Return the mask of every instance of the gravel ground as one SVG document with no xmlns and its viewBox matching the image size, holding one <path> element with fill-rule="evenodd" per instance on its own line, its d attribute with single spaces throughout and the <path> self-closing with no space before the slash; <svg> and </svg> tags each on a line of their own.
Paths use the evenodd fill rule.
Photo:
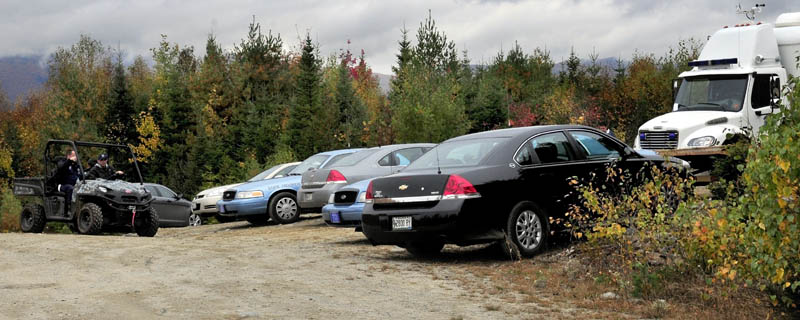
<svg viewBox="0 0 800 320">
<path fill-rule="evenodd" d="M 473 253 L 460 254 L 460 249 L 447 246 L 441 260 L 418 260 L 400 248 L 388 246 L 372 247 L 358 231 L 326 227 L 317 216 L 306 217 L 296 224 L 255 226 L 242 222 L 174 229 L 160 229 L 155 238 L 143 238 L 127 235 L 86 236 L 73 234 L 0 234 L 0 318 L 15 319 L 241 319 L 245 318 L 350 319 L 402 318 L 407 319 L 504 319 L 603 317 L 590 310 L 576 309 L 569 306 L 539 305 L 509 296 L 488 295 L 469 283 L 484 283 L 487 279 L 478 279 L 465 270 L 471 259 L 487 259 Z"/>
</svg>

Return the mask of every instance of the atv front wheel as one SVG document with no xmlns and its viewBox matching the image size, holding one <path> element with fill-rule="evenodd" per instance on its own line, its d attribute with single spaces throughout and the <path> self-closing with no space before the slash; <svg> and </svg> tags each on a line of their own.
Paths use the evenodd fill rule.
<svg viewBox="0 0 800 320">
<path fill-rule="evenodd" d="M 103 215 L 101 207 L 94 203 L 85 203 L 82 207 L 77 216 L 77 223 L 78 231 L 83 234 L 92 235 L 100 233 L 103 225 Z"/>
<path fill-rule="evenodd" d="M 134 219 L 134 228 L 137 234 L 142 237 L 153 237 L 157 233 L 159 226 L 159 218 L 157 213 L 155 209 L 151 207 L 149 210 L 138 213 Z"/>
<path fill-rule="evenodd" d="M 46 218 L 45 214 L 44 209 L 41 205 L 33 204 L 29 204 L 24 207 L 22 212 L 20 215 L 20 225 L 23 232 L 32 233 L 41 233 L 46 225 Z"/>
</svg>

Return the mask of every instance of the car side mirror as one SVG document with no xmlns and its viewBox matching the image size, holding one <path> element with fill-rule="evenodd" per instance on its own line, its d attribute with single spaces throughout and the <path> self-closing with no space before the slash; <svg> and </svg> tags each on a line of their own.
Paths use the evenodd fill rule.
<svg viewBox="0 0 800 320">
<path fill-rule="evenodd" d="M 184 196 L 183 195 L 179 193 L 180 194 L 175 195 L 175 199 L 178 200 L 176 199 L 180 199 Z"/>
</svg>

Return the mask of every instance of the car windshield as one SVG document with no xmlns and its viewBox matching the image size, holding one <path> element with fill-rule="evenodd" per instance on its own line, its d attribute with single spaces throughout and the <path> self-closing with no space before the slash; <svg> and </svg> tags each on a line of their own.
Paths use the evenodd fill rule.
<svg viewBox="0 0 800 320">
<path fill-rule="evenodd" d="M 443 143 L 435 147 L 410 164 L 404 171 L 422 170 L 439 167 L 441 168 L 469 166 L 474 166 L 481 162 L 498 145 L 504 142 L 508 138 L 485 138 L 481 139 L 476 139 L 462 140 Z"/>
<path fill-rule="evenodd" d="M 347 155 L 339 159 L 332 159 L 330 163 L 326 164 L 325 167 L 337 167 L 350 166 L 354 165 L 364 159 L 377 152 L 380 149 L 367 149 L 369 150 L 364 150 Z"/>
<path fill-rule="evenodd" d="M 318 154 L 308 158 L 301 163 L 295 168 L 286 175 L 302 175 L 302 173 L 312 168 L 316 169 L 330 157 L 329 155 L 324 155 Z"/>
<path fill-rule="evenodd" d="M 726 75 L 722 76 L 716 75 L 714 76 L 706 76 L 688 77 L 684 79 L 680 86 L 678 93 L 676 97 L 677 111 L 716 111 L 737 112 L 742 109 L 744 97 L 747 87 L 748 75 Z"/>
<path fill-rule="evenodd" d="M 280 165 L 276 165 L 262 172 L 247 181 L 251 182 L 256 181 L 263 180 L 264 178 L 277 170 L 282 166 Z"/>
</svg>

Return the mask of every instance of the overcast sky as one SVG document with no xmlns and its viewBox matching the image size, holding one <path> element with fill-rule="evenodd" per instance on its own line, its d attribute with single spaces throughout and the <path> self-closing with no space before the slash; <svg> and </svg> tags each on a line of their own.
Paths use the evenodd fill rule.
<svg viewBox="0 0 800 320">
<path fill-rule="evenodd" d="M 133 1 L 95 0 L 61 0 L 37 1 L 1 0 L 0 5 L 0 56 L 49 54 L 59 47 L 70 47 L 84 33 L 116 49 L 118 44 L 130 59 L 136 55 L 151 56 L 150 49 L 157 46 L 163 33 L 172 43 L 195 46 L 196 55 L 203 55 L 208 34 L 213 33 L 224 48 L 230 49 L 246 36 L 248 25 L 254 15 L 264 29 L 281 35 L 286 50 L 295 50 L 307 30 L 325 55 L 347 48 L 356 53 L 363 49 L 369 63 L 376 72 L 389 74 L 394 61 L 401 29 L 405 24 L 413 38 L 420 23 L 430 11 L 438 26 L 462 50 L 466 50 L 473 63 L 489 62 L 501 49 L 508 50 L 516 40 L 526 52 L 545 47 L 557 63 L 567 57 L 571 47 L 584 59 L 594 50 L 602 57 L 619 57 L 629 60 L 634 52 L 662 54 L 681 39 L 703 39 L 725 25 L 733 25 L 746 20 L 734 10 L 740 1 L 716 0 L 606 0 L 571 0 L 525 1 L 473 0 L 427 1 L 289 0 L 214 1 L 210 0 L 175 1 L 138 0 Z M 781 12 L 800 11 L 800 0 L 758 0 L 767 5 L 757 20 L 772 23 Z M 750 8 L 755 2 L 741 2 L 743 7 Z"/>
</svg>

